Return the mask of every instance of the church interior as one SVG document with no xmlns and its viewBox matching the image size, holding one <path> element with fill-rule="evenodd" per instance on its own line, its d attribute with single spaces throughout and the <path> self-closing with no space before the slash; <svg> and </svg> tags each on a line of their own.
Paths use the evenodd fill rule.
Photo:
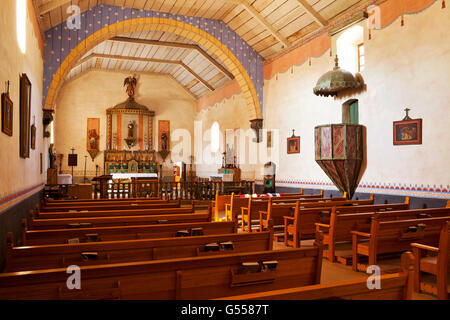
<svg viewBox="0 0 450 320">
<path fill-rule="evenodd" d="M 0 166 L 0 300 L 440 300 L 449 300 L 450 282 L 450 13 L 445 0 L 6 0 L 0 2 L 0 81 L 1 99 Z"/>
</svg>

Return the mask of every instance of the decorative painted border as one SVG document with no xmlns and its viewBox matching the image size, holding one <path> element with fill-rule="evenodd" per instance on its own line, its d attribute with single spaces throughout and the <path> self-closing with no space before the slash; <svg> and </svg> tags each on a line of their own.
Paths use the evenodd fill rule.
<svg viewBox="0 0 450 320">
<path fill-rule="evenodd" d="M 371 183 L 361 182 L 355 192 L 365 192 L 385 194 L 408 196 L 425 197 L 446 199 L 450 199 L 450 185 L 444 186 L 438 186 L 434 185 L 430 187 L 430 185 L 418 185 L 395 183 L 391 184 L 381 183 Z M 324 181 L 316 181 L 294 180 L 287 179 L 283 180 L 276 180 L 276 186 L 293 187 L 306 187 L 314 189 L 338 190 L 333 183 Z M 263 179 L 255 179 L 255 184 L 263 184 Z"/>
<path fill-rule="evenodd" d="M 197 113 L 204 109 L 211 107 L 225 100 L 230 98 L 235 95 L 241 93 L 241 89 L 238 83 L 234 80 L 230 80 L 222 87 L 217 89 L 213 92 L 202 97 L 198 99 L 197 108 Z"/>
<path fill-rule="evenodd" d="M 44 184 L 39 184 L 35 186 L 24 190 L 6 197 L 0 200 L 0 214 L 6 210 L 13 206 L 19 202 L 41 190 L 44 188 Z"/>
<path fill-rule="evenodd" d="M 101 4 L 81 14 L 81 30 L 69 30 L 64 22 L 45 33 L 44 67 L 43 104 L 50 110 L 53 106 L 53 100 L 60 85 L 73 61 L 95 45 L 107 38 L 116 35 L 135 31 L 150 30 L 157 30 L 173 32 L 198 43 L 215 54 L 233 74 L 240 86 L 250 108 L 251 117 L 260 118 L 262 113 L 263 97 L 263 76 L 262 63 L 264 59 L 232 30 L 223 21 L 163 13 L 145 10 L 139 10 Z"/>
</svg>

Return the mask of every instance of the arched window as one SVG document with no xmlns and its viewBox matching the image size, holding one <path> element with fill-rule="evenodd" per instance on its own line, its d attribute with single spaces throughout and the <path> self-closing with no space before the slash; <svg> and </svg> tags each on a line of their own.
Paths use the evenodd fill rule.
<svg viewBox="0 0 450 320">
<path fill-rule="evenodd" d="M 339 60 L 339 66 L 343 69 L 355 73 L 362 71 L 364 67 L 364 48 L 363 44 L 364 40 L 364 29 L 361 25 L 356 25 L 344 31 L 338 38 L 336 42 L 337 48 L 337 53 Z"/>
<path fill-rule="evenodd" d="M 220 141 L 220 130 L 218 122 L 214 122 L 211 128 L 211 151 L 213 152 L 217 152 L 219 151 Z"/>
<path fill-rule="evenodd" d="M 27 5 L 27 1 L 25 0 L 16 0 L 16 16 L 17 38 L 19 47 L 22 53 L 25 54 L 26 52 L 26 37 Z"/>
</svg>

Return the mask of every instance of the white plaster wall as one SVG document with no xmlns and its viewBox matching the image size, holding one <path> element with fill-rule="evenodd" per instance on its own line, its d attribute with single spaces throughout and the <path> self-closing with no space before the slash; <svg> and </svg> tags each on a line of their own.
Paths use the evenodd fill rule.
<svg viewBox="0 0 450 320">
<path fill-rule="evenodd" d="M 220 148 L 218 152 L 214 154 L 216 161 L 211 164 L 206 156 L 202 155 L 203 161 L 200 160 L 198 152 L 195 156 L 197 176 L 205 178 L 217 173 L 222 164 L 222 154 L 225 150 L 225 130 L 230 129 L 240 129 L 241 141 L 240 155 L 243 159 L 237 159 L 241 169 L 241 179 L 252 180 L 255 178 L 255 169 L 259 168 L 258 161 L 260 160 L 255 155 L 254 149 L 257 144 L 252 141 L 256 136 L 253 130 L 250 129 L 249 117 L 245 100 L 242 94 L 237 94 L 197 113 L 196 117 L 196 121 L 201 124 L 201 129 L 203 142 L 201 149 L 197 139 L 196 151 L 203 150 L 203 154 L 209 153 L 210 138 L 210 128 L 216 120 L 219 125 L 221 135 L 220 140 Z M 246 133 L 248 138 L 243 138 Z M 244 147 L 243 141 L 247 141 Z M 197 134 L 196 139 L 200 136 Z"/>
<path fill-rule="evenodd" d="M 87 177 L 95 175 L 96 164 L 103 169 L 104 153 L 102 152 L 92 161 L 86 149 L 87 118 L 100 118 L 100 152 L 106 149 L 106 109 L 124 101 L 128 98 L 122 83 L 129 73 L 101 71 L 90 71 L 66 83 L 61 90 L 56 101 L 55 144 L 57 152 L 64 154 L 63 163 L 63 172 L 71 172 L 71 168 L 67 166 L 67 154 L 71 152 L 72 145 L 78 155 L 78 166 L 74 168 L 74 176 L 84 176 L 84 156 L 88 156 L 87 161 Z M 153 124 L 153 148 L 158 151 L 158 120 L 170 120 L 171 137 L 172 139 L 174 130 L 183 129 L 192 136 L 193 132 L 193 123 L 196 105 L 196 100 L 188 93 L 173 79 L 164 75 L 156 75 L 142 74 L 137 76 L 138 80 L 135 99 L 140 103 L 146 106 L 155 113 Z M 172 141 L 171 146 L 172 150 L 178 141 Z M 165 162 L 170 163 L 169 156 Z"/>
<path fill-rule="evenodd" d="M 355 96 L 359 101 L 359 123 L 367 127 L 367 167 L 361 181 L 375 183 L 392 183 L 445 186 L 450 185 L 450 117 L 449 113 L 450 97 L 449 83 L 450 79 L 450 11 L 441 9 L 441 2 L 437 2 L 421 13 L 405 16 L 405 27 L 400 27 L 399 18 L 386 28 L 372 32 L 372 40 L 368 40 L 367 31 L 365 35 L 366 68 L 362 73 L 367 86 L 367 92 Z M 312 89 L 321 75 L 332 69 L 334 62 L 328 51 L 320 58 L 313 58 L 311 67 L 307 62 L 284 73 L 264 82 L 264 116 L 266 128 L 280 130 L 281 157 L 276 179 L 292 179 L 310 181 L 330 181 L 314 160 L 314 127 L 318 125 L 341 122 L 341 105 L 347 99 L 339 100 L 315 96 Z M 423 119 L 423 145 L 393 146 L 393 121 L 401 120 L 404 116 L 406 107 L 411 108 L 410 117 Z M 286 138 L 292 134 L 292 128 L 301 138 L 301 154 L 286 155 Z"/>
<path fill-rule="evenodd" d="M 46 181 L 46 172 L 48 153 L 48 139 L 43 140 L 42 109 L 41 101 L 42 97 L 43 67 L 43 61 L 37 38 L 35 36 L 32 22 L 27 13 L 26 26 L 26 53 L 22 54 L 18 45 L 16 33 L 16 1 L 9 0 L 0 2 L 0 89 L 2 93 L 6 91 L 5 82 L 10 80 L 10 97 L 13 103 L 13 134 L 12 138 L 0 131 L 0 199 L 7 196 L 23 191 Z M 36 150 L 30 149 L 30 158 L 24 159 L 19 157 L 19 137 L 20 127 L 19 123 L 20 97 L 20 85 L 19 78 L 22 73 L 26 73 L 32 84 L 31 114 L 30 125 L 33 125 L 33 116 L 35 116 L 36 134 Z M 39 153 L 43 153 L 43 174 L 40 173 Z"/>
</svg>

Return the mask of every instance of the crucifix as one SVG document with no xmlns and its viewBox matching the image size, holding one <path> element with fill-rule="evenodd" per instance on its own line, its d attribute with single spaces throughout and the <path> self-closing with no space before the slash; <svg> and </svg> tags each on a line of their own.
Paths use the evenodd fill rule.
<svg viewBox="0 0 450 320">
<path fill-rule="evenodd" d="M 403 119 L 403 121 L 412 120 L 409 116 L 408 114 L 411 109 L 407 108 L 404 109 L 404 110 L 406 113 L 406 115 Z"/>
</svg>

